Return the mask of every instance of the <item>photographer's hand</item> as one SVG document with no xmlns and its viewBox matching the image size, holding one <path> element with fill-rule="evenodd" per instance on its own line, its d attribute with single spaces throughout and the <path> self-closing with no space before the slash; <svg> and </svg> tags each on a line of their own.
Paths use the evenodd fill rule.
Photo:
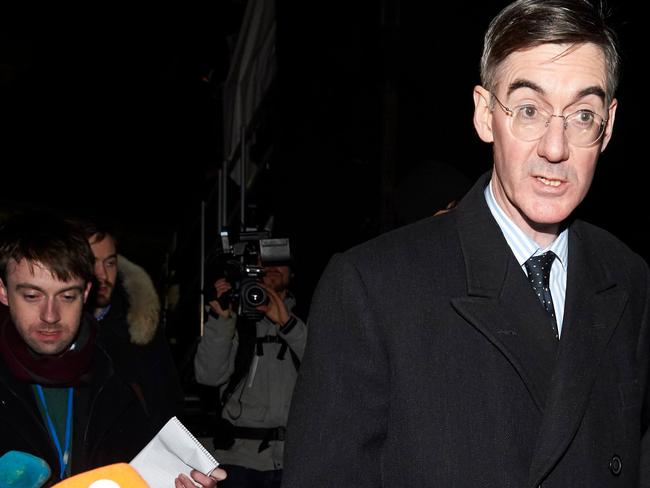
<svg viewBox="0 0 650 488">
<path fill-rule="evenodd" d="M 284 302 L 277 292 L 262 283 L 259 284 L 265 289 L 269 298 L 269 302 L 267 304 L 258 306 L 257 309 L 264 312 L 266 316 L 274 322 L 282 326 L 289 320 L 290 314 L 285 305 Z"/>
<path fill-rule="evenodd" d="M 230 305 L 225 309 L 221 307 L 218 300 L 212 300 L 208 302 L 208 303 L 212 310 L 221 317 L 225 318 L 229 318 L 232 314 L 232 310 Z M 214 283 L 214 287 L 216 292 L 217 299 L 221 297 L 224 294 L 230 291 L 232 288 L 230 284 L 225 278 L 221 278 Z"/>
</svg>

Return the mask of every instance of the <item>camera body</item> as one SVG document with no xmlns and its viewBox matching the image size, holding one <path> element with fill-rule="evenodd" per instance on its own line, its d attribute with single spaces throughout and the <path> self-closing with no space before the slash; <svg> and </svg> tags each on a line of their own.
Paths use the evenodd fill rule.
<svg viewBox="0 0 650 488">
<path fill-rule="evenodd" d="M 227 308 L 232 305 L 237 308 L 238 314 L 246 317 L 253 318 L 263 315 L 256 307 L 268 303 L 269 299 L 265 289 L 260 284 L 265 273 L 262 267 L 253 265 L 243 264 L 236 273 L 231 273 L 232 278 L 228 280 L 233 288 L 227 293 L 218 298 L 222 308 Z M 233 279 L 235 275 L 240 277 L 236 279 Z"/>
<path fill-rule="evenodd" d="M 285 238 L 270 238 L 269 233 L 264 231 L 241 232 L 236 243 L 230 245 L 230 240 L 227 232 L 221 232 L 221 246 L 206 262 L 206 282 L 204 286 L 204 293 L 209 301 L 216 299 L 213 287 L 213 282 L 222 277 L 226 279 L 232 287 L 230 291 L 221 295 L 218 299 L 220 306 L 225 309 L 231 307 L 241 316 L 255 320 L 262 318 L 264 313 L 256 308 L 269 302 L 269 298 L 267 292 L 260 284 L 265 274 L 263 266 L 274 264 L 289 264 L 291 257 L 289 240 Z"/>
</svg>

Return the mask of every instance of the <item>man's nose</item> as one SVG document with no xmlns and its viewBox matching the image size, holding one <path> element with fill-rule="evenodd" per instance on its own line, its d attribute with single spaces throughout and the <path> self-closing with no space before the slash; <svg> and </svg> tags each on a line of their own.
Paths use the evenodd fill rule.
<svg viewBox="0 0 650 488">
<path fill-rule="evenodd" d="M 551 116 L 547 124 L 547 128 L 545 133 L 538 143 L 538 155 L 553 163 L 559 163 L 568 159 L 570 153 L 568 139 L 566 134 L 564 117 L 560 116 Z"/>
<path fill-rule="evenodd" d="M 46 323 L 50 324 L 54 324 L 59 322 L 61 317 L 60 316 L 59 304 L 55 298 L 50 298 L 45 301 L 41 310 L 41 320 Z"/>
<path fill-rule="evenodd" d="M 107 273 L 104 264 L 101 262 L 96 262 L 95 265 L 94 269 L 95 275 L 98 280 L 105 280 L 107 277 Z"/>
</svg>

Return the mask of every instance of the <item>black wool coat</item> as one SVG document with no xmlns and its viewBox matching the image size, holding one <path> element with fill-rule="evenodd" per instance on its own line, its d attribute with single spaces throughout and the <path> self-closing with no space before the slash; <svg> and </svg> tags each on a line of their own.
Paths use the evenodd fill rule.
<svg viewBox="0 0 650 488">
<path fill-rule="evenodd" d="M 128 293 L 123 284 L 122 276 L 120 275 L 113 294 L 109 311 L 99 323 L 98 343 L 106 350 L 112 359 L 116 372 L 136 390 L 143 400 L 152 423 L 158 431 L 173 416 L 181 414 L 184 398 L 178 372 L 162 327 L 159 326 L 157 317 L 152 331 L 147 335 L 148 339 L 142 343 L 135 343 L 133 337 L 134 333 L 143 333 L 138 329 L 146 326 L 141 324 L 142 318 L 131 318 L 129 313 L 135 302 L 143 300 L 142 294 Z M 154 289 L 149 293 L 155 293 Z"/>
<path fill-rule="evenodd" d="M 294 394 L 288 426 L 283 488 L 365 487 L 570 488 L 637 487 L 640 464 L 647 468 L 648 387 L 649 327 L 649 272 L 645 262 L 609 233 L 579 220 L 570 224 L 566 304 L 561 340 L 556 341 L 544 311 L 487 206 L 483 193 L 491 175 L 484 175 L 454 211 L 394 231 L 333 257 L 318 285 L 309 322 L 310 336 Z"/>
</svg>

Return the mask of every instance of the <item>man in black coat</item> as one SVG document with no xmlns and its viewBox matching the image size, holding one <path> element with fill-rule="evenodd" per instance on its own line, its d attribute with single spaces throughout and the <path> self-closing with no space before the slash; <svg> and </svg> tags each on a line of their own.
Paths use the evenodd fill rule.
<svg viewBox="0 0 650 488">
<path fill-rule="evenodd" d="M 589 190 L 598 157 L 610 141 L 617 103 L 614 97 L 619 70 L 615 38 L 599 11 L 583 0 L 519 0 L 502 10 L 487 31 L 481 67 L 482 86 L 474 88 L 474 124 L 481 139 L 493 145 L 494 169 L 482 177 L 454 210 L 392 232 L 334 257 L 321 279 L 311 309 L 309 337 L 292 404 L 288 426 L 284 487 L 463 487 L 516 488 L 635 487 L 648 481 L 648 437 L 649 275 L 646 263 L 610 234 L 570 216 Z"/>
<path fill-rule="evenodd" d="M 157 429 L 161 428 L 171 417 L 182 413 L 184 396 L 179 377 L 164 331 L 160 324 L 160 304 L 156 290 L 147 272 L 141 267 L 118 254 L 117 241 L 112 231 L 101 223 L 89 220 L 75 222 L 84 230 L 95 259 L 94 267 L 96 290 L 91 295 L 93 313 L 99 324 L 98 342 L 107 350 L 114 362 L 117 372 L 132 385 L 144 401 L 148 413 Z"/>
<path fill-rule="evenodd" d="M 111 357 L 96 343 L 97 325 L 92 316 L 82 313 L 91 288 L 94 258 L 84 235 L 70 223 L 48 214 L 27 214 L 13 217 L 0 228 L 0 303 L 6 306 L 0 326 L 0 455 L 12 450 L 23 451 L 41 458 L 49 464 L 52 474 L 46 485 L 80 472 L 116 462 L 129 462 L 156 433 L 135 390 L 114 373 Z M 225 474 L 218 469 L 213 478 L 193 471 L 193 477 L 204 486 L 215 486 L 216 480 Z M 194 487 L 194 483 L 183 474 L 175 480 L 169 479 L 169 486 Z"/>
</svg>

